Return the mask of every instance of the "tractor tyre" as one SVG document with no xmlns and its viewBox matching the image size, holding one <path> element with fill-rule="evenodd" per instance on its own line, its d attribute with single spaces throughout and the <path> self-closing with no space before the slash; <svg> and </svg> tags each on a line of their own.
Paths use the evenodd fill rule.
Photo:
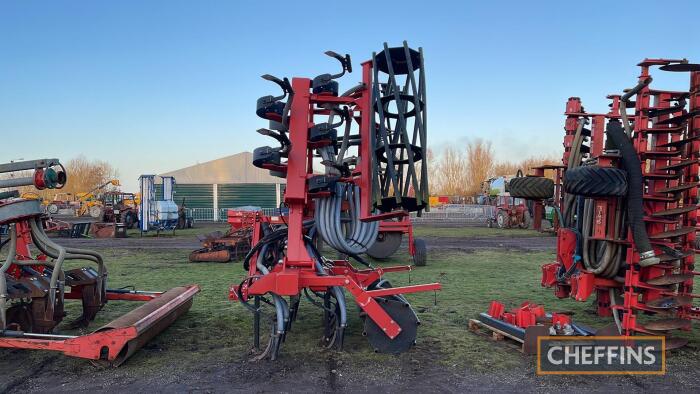
<svg viewBox="0 0 700 394">
<path fill-rule="evenodd" d="M 517 198 L 522 198 L 535 200 L 548 199 L 553 197 L 554 193 L 554 184 L 552 180 L 548 178 L 532 176 L 512 178 L 508 183 L 508 190 L 511 196 Z"/>
<path fill-rule="evenodd" d="M 100 205 L 96 205 L 91 207 L 90 207 L 88 211 L 89 215 L 93 218 L 100 219 L 103 215 L 103 209 Z"/>
<path fill-rule="evenodd" d="M 563 186 L 566 193 L 588 197 L 621 197 L 626 195 L 628 186 L 625 171 L 617 168 L 593 166 L 582 166 L 568 170 L 564 173 Z"/>
<path fill-rule="evenodd" d="M 131 229 L 134 227 L 135 221 L 136 221 L 133 213 L 126 211 L 122 216 L 122 221 L 127 229 Z"/>
<path fill-rule="evenodd" d="M 532 223 L 532 219 L 529 213 L 525 212 L 524 214 L 523 212 L 523 219 L 521 223 L 520 222 L 520 227 L 523 229 L 528 229 L 531 227 Z"/>
<path fill-rule="evenodd" d="M 510 218 L 506 212 L 505 211 L 501 211 L 497 213 L 496 221 L 497 227 L 501 229 L 506 229 L 510 228 Z"/>
<path fill-rule="evenodd" d="M 414 255 L 413 257 L 414 265 L 419 266 L 426 266 L 427 262 L 427 249 L 425 241 L 421 239 L 414 239 Z"/>
<path fill-rule="evenodd" d="M 50 214 L 56 214 L 59 212 L 59 208 L 58 205 L 54 204 L 49 204 L 47 207 L 47 212 Z"/>
</svg>

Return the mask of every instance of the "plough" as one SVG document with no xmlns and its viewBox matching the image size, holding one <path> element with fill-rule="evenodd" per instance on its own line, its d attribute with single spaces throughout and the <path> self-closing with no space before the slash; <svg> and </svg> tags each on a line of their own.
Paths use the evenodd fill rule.
<svg viewBox="0 0 700 394">
<path fill-rule="evenodd" d="M 47 350 L 61 352 L 69 356 L 82 358 L 117 367 L 149 340 L 170 325 L 180 316 L 188 311 L 199 288 L 195 285 L 178 287 L 163 293 L 126 290 L 111 290 L 107 288 L 107 270 L 101 254 L 93 251 L 61 246 L 48 237 L 43 228 L 43 214 L 38 200 L 18 198 L 18 193 L 10 191 L 0 195 L 0 226 L 7 226 L 9 235 L 2 245 L 8 248 L 0 267 L 0 348 Z M 81 300 L 83 314 L 71 323 L 72 328 L 88 326 L 108 301 L 146 301 L 146 303 L 88 335 L 76 336 L 55 334 L 55 330 L 66 315 L 64 308 L 65 300 Z M 34 171 L 33 177 L 0 180 L 0 187 L 33 186 L 37 188 L 60 188 L 66 183 L 66 174 L 58 159 L 51 159 L 0 164 L 0 173 L 23 171 Z M 94 266 L 66 270 L 62 266 L 69 260 L 87 261 Z"/>
<path fill-rule="evenodd" d="M 587 113 L 577 97 L 568 98 L 566 109 L 563 167 L 563 189 L 556 198 L 560 211 L 561 227 L 558 231 L 557 261 L 542 267 L 542 286 L 555 288 L 556 297 L 585 301 L 595 294 L 598 315 L 614 317 L 617 333 L 624 335 L 642 334 L 669 335 L 674 330 L 690 330 L 692 320 L 700 318 L 700 310 L 692 304 L 700 295 L 693 292 L 695 245 L 696 235 L 700 138 L 700 65 L 688 63 L 686 59 L 646 59 L 637 65 L 642 69 L 637 85 L 622 94 L 610 95 L 610 111 L 606 113 Z M 655 67 L 667 72 L 687 73 L 690 78 L 689 91 L 675 91 L 653 88 L 650 71 Z M 683 346 L 687 340 L 669 337 L 666 342 L 667 348 Z"/>
<path fill-rule="evenodd" d="M 257 101 L 257 115 L 269 121 L 269 127 L 257 131 L 262 134 L 274 138 L 280 146 L 256 148 L 253 165 L 269 170 L 272 175 L 287 178 L 284 202 L 289 214 L 282 217 L 284 225 L 274 225 L 266 216 L 258 215 L 253 228 L 253 247 L 245 257 L 243 266 L 247 273 L 243 281 L 230 287 L 230 298 L 240 302 L 254 314 L 254 347 L 260 351 L 254 359 L 277 359 L 281 345 L 295 320 L 303 297 L 323 311 L 325 347 L 341 349 L 348 318 L 345 290 L 355 299 L 364 320 L 364 332 L 375 352 L 398 353 L 408 350 L 415 343 L 419 321 L 404 294 L 440 290 L 439 283 L 394 287 L 384 277 L 385 273 L 408 271 L 412 266 L 375 268 L 362 257 L 377 239 L 379 221 L 404 218 L 410 212 L 428 210 L 428 183 L 424 149 L 427 135 L 426 116 L 425 76 L 422 50 L 413 50 L 404 42 L 404 46 L 384 49 L 362 64 L 362 83 L 340 94 L 337 79 L 352 70 L 350 56 L 326 52 L 341 63 L 342 71 L 336 74 L 323 74 L 313 78 L 280 79 L 267 74 L 262 77 L 278 85 L 284 93 L 277 96 L 264 96 Z M 271 306 L 274 311 L 269 322 L 267 344 L 262 347 L 260 333 L 263 303 Z M 348 259 L 332 260 L 321 255 L 313 240 L 317 237 Z M 366 267 L 362 269 L 355 268 L 350 259 Z M 322 173 L 314 170 L 318 165 L 324 169 Z"/>
</svg>

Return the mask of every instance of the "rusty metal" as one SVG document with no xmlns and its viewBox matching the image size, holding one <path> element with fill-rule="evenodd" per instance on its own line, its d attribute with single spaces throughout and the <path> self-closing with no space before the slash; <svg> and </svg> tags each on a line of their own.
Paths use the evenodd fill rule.
<svg viewBox="0 0 700 394">
<path fill-rule="evenodd" d="M 665 350 L 673 350 L 681 348 L 686 346 L 689 342 L 689 340 L 685 338 L 671 337 L 666 337 L 665 342 Z"/>
<path fill-rule="evenodd" d="M 680 296 L 673 296 L 655 299 L 650 301 L 646 303 L 646 306 L 657 309 L 670 309 L 679 307 L 684 306 L 692 306 L 692 297 L 678 295 Z"/>
<path fill-rule="evenodd" d="M 95 331 L 97 333 L 135 327 L 137 336 L 127 342 L 125 347 L 119 351 L 117 357 L 112 360 L 107 360 L 111 366 L 119 366 L 138 350 L 159 333 L 171 325 L 191 308 L 194 296 L 200 289 L 195 286 L 184 286 L 171 289 L 156 298 L 124 315 Z"/>
<path fill-rule="evenodd" d="M 189 255 L 189 261 L 194 263 L 199 262 L 215 262 L 226 263 L 232 260 L 231 252 L 228 250 L 222 250 L 214 251 L 204 248 L 193 251 Z"/>
<path fill-rule="evenodd" d="M 650 279 L 645 282 L 655 286 L 663 286 L 677 284 L 687 281 L 692 279 L 694 275 L 687 273 L 685 274 L 668 274 Z"/>
<path fill-rule="evenodd" d="M 680 318 L 668 318 L 654 321 L 646 323 L 643 327 L 647 330 L 654 331 L 666 331 L 678 329 L 686 330 L 691 328 L 691 323 L 689 320 Z"/>
</svg>

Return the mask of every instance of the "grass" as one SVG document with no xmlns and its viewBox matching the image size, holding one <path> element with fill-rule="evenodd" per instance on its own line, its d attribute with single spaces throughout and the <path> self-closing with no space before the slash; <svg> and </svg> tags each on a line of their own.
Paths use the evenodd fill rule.
<svg viewBox="0 0 700 394">
<path fill-rule="evenodd" d="M 554 252 L 516 253 L 485 251 L 476 253 L 450 252 L 431 252 L 428 266 L 416 268 L 412 273 L 391 274 L 387 276 L 394 286 L 440 281 L 444 289 L 438 292 L 410 294 L 408 298 L 422 321 L 417 348 L 399 357 L 410 360 L 417 355 L 436 353 L 434 362 L 449 367 L 468 367 L 481 372 L 504 370 L 528 362 L 529 358 L 512 349 L 470 332 L 467 328 L 468 319 L 486 311 L 491 300 L 501 300 L 511 309 L 526 300 L 546 305 L 546 311 L 571 310 L 577 323 L 600 327 L 610 322 L 591 313 L 593 306 L 591 302 L 581 303 L 568 299 L 560 300 L 554 297 L 552 290 L 540 287 L 540 265 L 555 260 Z M 110 288 L 132 286 L 144 290 L 164 290 L 181 285 L 195 283 L 201 287 L 191 311 L 154 339 L 122 367 L 136 376 L 166 369 L 171 373 L 207 364 L 213 360 L 223 363 L 238 363 L 247 359 L 252 339 L 252 315 L 240 305 L 227 299 L 228 285 L 242 281 L 244 273 L 240 263 L 226 264 L 188 264 L 186 250 L 153 251 L 102 249 L 108 264 Z M 321 312 L 303 299 L 299 318 L 282 348 L 282 357 L 291 360 L 316 360 L 320 356 Z M 351 324 L 346 334 L 345 351 L 336 357 L 356 363 L 370 363 L 380 366 L 395 363 L 401 358 L 373 353 L 362 334 L 362 327 L 354 307 L 349 307 Z M 93 329 L 133 309 L 134 302 L 110 302 L 100 314 Z M 390 262 L 383 262 L 376 265 L 407 264 L 411 261 L 407 254 L 399 254 Z M 82 360 L 68 360 L 68 366 L 77 372 L 87 368 Z M 79 314 L 79 305 L 69 303 L 67 320 Z M 695 358 L 693 351 L 685 350 L 677 353 L 682 360 Z M 31 357 L 38 362 L 48 357 L 45 353 L 37 353 Z M 690 337 L 696 341 L 699 335 L 691 331 Z"/>
<path fill-rule="evenodd" d="M 142 235 L 141 234 L 139 229 L 133 229 L 127 230 L 127 235 L 130 237 L 174 237 L 178 238 L 183 237 L 193 237 L 197 235 L 217 231 L 221 231 L 224 233 L 231 227 L 226 223 L 195 223 L 193 228 L 170 231 L 165 231 L 158 234 L 154 231 L 151 231 Z"/>
<path fill-rule="evenodd" d="M 505 229 L 482 227 L 472 226 L 451 227 L 414 226 L 414 236 L 421 237 L 427 236 L 432 237 L 445 237 L 454 238 L 477 237 L 529 237 L 552 236 L 551 233 L 544 233 L 533 230 L 516 228 L 512 229 Z"/>
</svg>

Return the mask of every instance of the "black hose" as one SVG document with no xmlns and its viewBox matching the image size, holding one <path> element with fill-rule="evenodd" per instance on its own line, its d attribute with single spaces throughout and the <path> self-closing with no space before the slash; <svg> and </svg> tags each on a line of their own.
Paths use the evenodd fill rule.
<svg viewBox="0 0 700 394">
<path fill-rule="evenodd" d="M 619 121 L 609 121 L 606 129 L 606 133 L 608 137 L 621 153 L 623 166 L 627 173 L 628 183 L 627 206 L 630 227 L 632 231 L 632 235 L 637 249 L 640 255 L 640 265 L 646 266 L 658 263 L 659 259 L 655 257 L 655 254 L 648 236 L 643 219 L 643 181 L 642 176 L 641 163 L 632 143 L 628 137 Z"/>
</svg>

